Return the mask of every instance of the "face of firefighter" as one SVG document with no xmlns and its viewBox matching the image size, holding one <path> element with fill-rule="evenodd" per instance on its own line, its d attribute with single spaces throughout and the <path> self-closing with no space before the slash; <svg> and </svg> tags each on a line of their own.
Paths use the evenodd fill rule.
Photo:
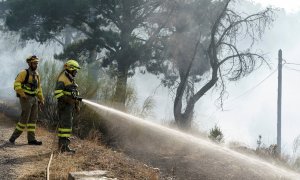
<svg viewBox="0 0 300 180">
<path fill-rule="evenodd" d="M 35 71 L 36 70 L 38 66 L 38 62 L 32 62 L 28 63 L 29 66 L 32 71 Z"/>
<path fill-rule="evenodd" d="M 74 77 L 76 77 L 77 73 L 77 70 L 73 70 L 69 71 L 71 70 L 67 71 Z"/>
</svg>

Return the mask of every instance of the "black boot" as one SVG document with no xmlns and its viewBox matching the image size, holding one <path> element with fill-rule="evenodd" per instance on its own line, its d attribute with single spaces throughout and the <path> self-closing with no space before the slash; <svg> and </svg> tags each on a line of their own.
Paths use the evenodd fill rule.
<svg viewBox="0 0 300 180">
<path fill-rule="evenodd" d="M 69 145 L 71 142 L 69 138 L 65 138 L 68 140 L 66 141 L 67 143 L 66 151 L 68 152 L 75 153 L 76 151 L 75 150 L 70 148 Z"/>
<path fill-rule="evenodd" d="M 9 139 L 9 141 L 11 144 L 15 144 L 16 139 L 22 134 L 22 131 L 21 131 L 17 129 L 15 129 L 13 133 Z"/>
<path fill-rule="evenodd" d="M 59 151 L 63 151 L 62 150 L 65 146 L 66 142 L 66 138 L 64 137 L 59 137 L 58 145 Z"/>
<path fill-rule="evenodd" d="M 34 140 L 32 141 L 28 141 L 28 144 L 31 145 L 42 145 L 42 142 L 40 141 Z"/>
<path fill-rule="evenodd" d="M 9 141 L 11 144 L 15 144 L 15 139 L 11 137 L 9 140 Z"/>
<path fill-rule="evenodd" d="M 59 138 L 59 149 L 61 153 L 66 152 L 76 153 L 75 152 L 75 150 L 71 149 L 69 146 L 70 141 L 69 140 L 68 138 Z"/>
<path fill-rule="evenodd" d="M 67 145 L 65 146 L 61 149 L 61 152 L 66 152 L 75 153 L 76 151 L 72 149 Z"/>
</svg>

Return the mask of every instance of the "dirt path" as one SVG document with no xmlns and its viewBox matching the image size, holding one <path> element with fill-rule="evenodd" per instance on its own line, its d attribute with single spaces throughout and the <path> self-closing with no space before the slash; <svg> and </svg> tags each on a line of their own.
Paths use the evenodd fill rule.
<svg viewBox="0 0 300 180">
<path fill-rule="evenodd" d="M 157 170 L 150 167 L 144 164 L 129 158 L 125 154 L 114 151 L 98 142 L 98 139 L 81 140 L 75 137 L 72 137 L 72 147 L 77 150 L 75 155 L 71 155 L 67 153 L 63 153 L 63 154 L 55 152 L 53 158 L 50 169 L 50 180 L 56 180 L 67 179 L 69 172 L 97 170 L 108 170 L 108 177 L 124 180 L 157 180 Z M 26 133 L 22 134 L 20 138 L 18 138 L 15 145 L 9 144 L 7 141 L 15 127 L 15 123 L 11 119 L 0 112 L 0 180 L 9 180 L 13 179 L 30 180 L 46 180 L 46 170 L 52 150 L 57 150 L 57 138 L 55 133 L 50 133 L 45 129 L 38 127 L 36 131 L 36 138 L 43 141 L 43 146 L 33 146 L 27 145 Z"/>
<path fill-rule="evenodd" d="M 25 179 L 29 175 L 32 177 L 36 176 L 37 178 L 43 176 L 46 171 L 48 160 L 50 156 L 51 151 L 49 147 L 51 147 L 51 141 L 48 140 L 53 137 L 49 137 L 49 134 L 43 132 L 37 128 L 37 139 L 42 140 L 44 144 L 41 146 L 33 146 L 27 145 L 26 133 L 22 134 L 20 138 L 18 138 L 15 145 L 12 145 L 7 141 L 11 134 L 14 129 L 15 125 L 12 120 L 3 114 L 0 114 L 0 165 L 0 180 L 11 179 Z"/>
<path fill-rule="evenodd" d="M 7 120 L 7 118 L 2 114 L 0 114 L 0 165 L 1 163 L 0 169 L 1 173 L 0 174 L 0 179 L 15 179 L 14 166 L 10 161 L 10 155 L 11 157 L 8 147 L 4 147 L 6 142 L 4 141 L 7 139 L 7 135 L 8 135 L 12 128 L 12 125 L 6 122 Z"/>
</svg>

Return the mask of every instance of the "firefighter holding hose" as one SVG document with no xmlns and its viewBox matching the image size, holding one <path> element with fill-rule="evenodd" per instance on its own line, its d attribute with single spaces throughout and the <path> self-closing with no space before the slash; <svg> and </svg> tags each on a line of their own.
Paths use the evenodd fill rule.
<svg viewBox="0 0 300 180">
<path fill-rule="evenodd" d="M 79 97 L 78 86 L 75 82 L 75 79 L 77 72 L 80 68 L 78 62 L 74 60 L 68 60 L 64 65 L 64 69 L 59 75 L 56 84 L 55 92 L 55 96 L 58 101 L 57 107 L 59 116 L 58 137 L 58 144 L 60 152 L 68 152 L 75 153 L 75 151 L 69 147 L 70 142 L 70 138 L 72 131 L 72 123 L 73 119 L 74 111 L 79 112 L 79 102 L 83 99 Z"/>
</svg>

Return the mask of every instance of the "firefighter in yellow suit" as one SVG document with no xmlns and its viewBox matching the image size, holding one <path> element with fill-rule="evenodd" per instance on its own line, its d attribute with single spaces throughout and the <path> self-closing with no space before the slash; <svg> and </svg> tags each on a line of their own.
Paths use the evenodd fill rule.
<svg viewBox="0 0 300 180">
<path fill-rule="evenodd" d="M 36 124 L 38 116 L 38 106 L 44 104 L 44 99 L 41 86 L 41 82 L 40 77 L 37 71 L 38 64 L 39 60 L 37 56 L 34 55 L 27 58 L 26 61 L 28 64 L 29 68 L 21 71 L 17 76 L 14 83 L 14 89 L 16 92 L 20 102 L 22 111 L 20 120 L 19 120 L 13 133 L 9 139 L 10 143 L 14 144 L 16 139 L 21 135 L 23 131 L 27 130 L 27 139 L 29 145 L 42 145 L 42 142 L 36 140 L 35 135 Z"/>
<path fill-rule="evenodd" d="M 68 152 L 75 153 L 75 151 L 69 147 L 70 142 L 69 138 L 72 132 L 73 114 L 74 110 L 80 111 L 78 105 L 81 100 L 78 96 L 79 94 L 78 90 L 78 86 L 75 82 L 75 78 L 78 70 L 80 69 L 78 62 L 74 60 L 68 60 L 64 65 L 64 69 L 58 77 L 55 90 L 55 96 L 58 100 L 58 106 L 57 104 L 59 117 L 58 140 L 58 145 L 60 152 Z"/>
</svg>

